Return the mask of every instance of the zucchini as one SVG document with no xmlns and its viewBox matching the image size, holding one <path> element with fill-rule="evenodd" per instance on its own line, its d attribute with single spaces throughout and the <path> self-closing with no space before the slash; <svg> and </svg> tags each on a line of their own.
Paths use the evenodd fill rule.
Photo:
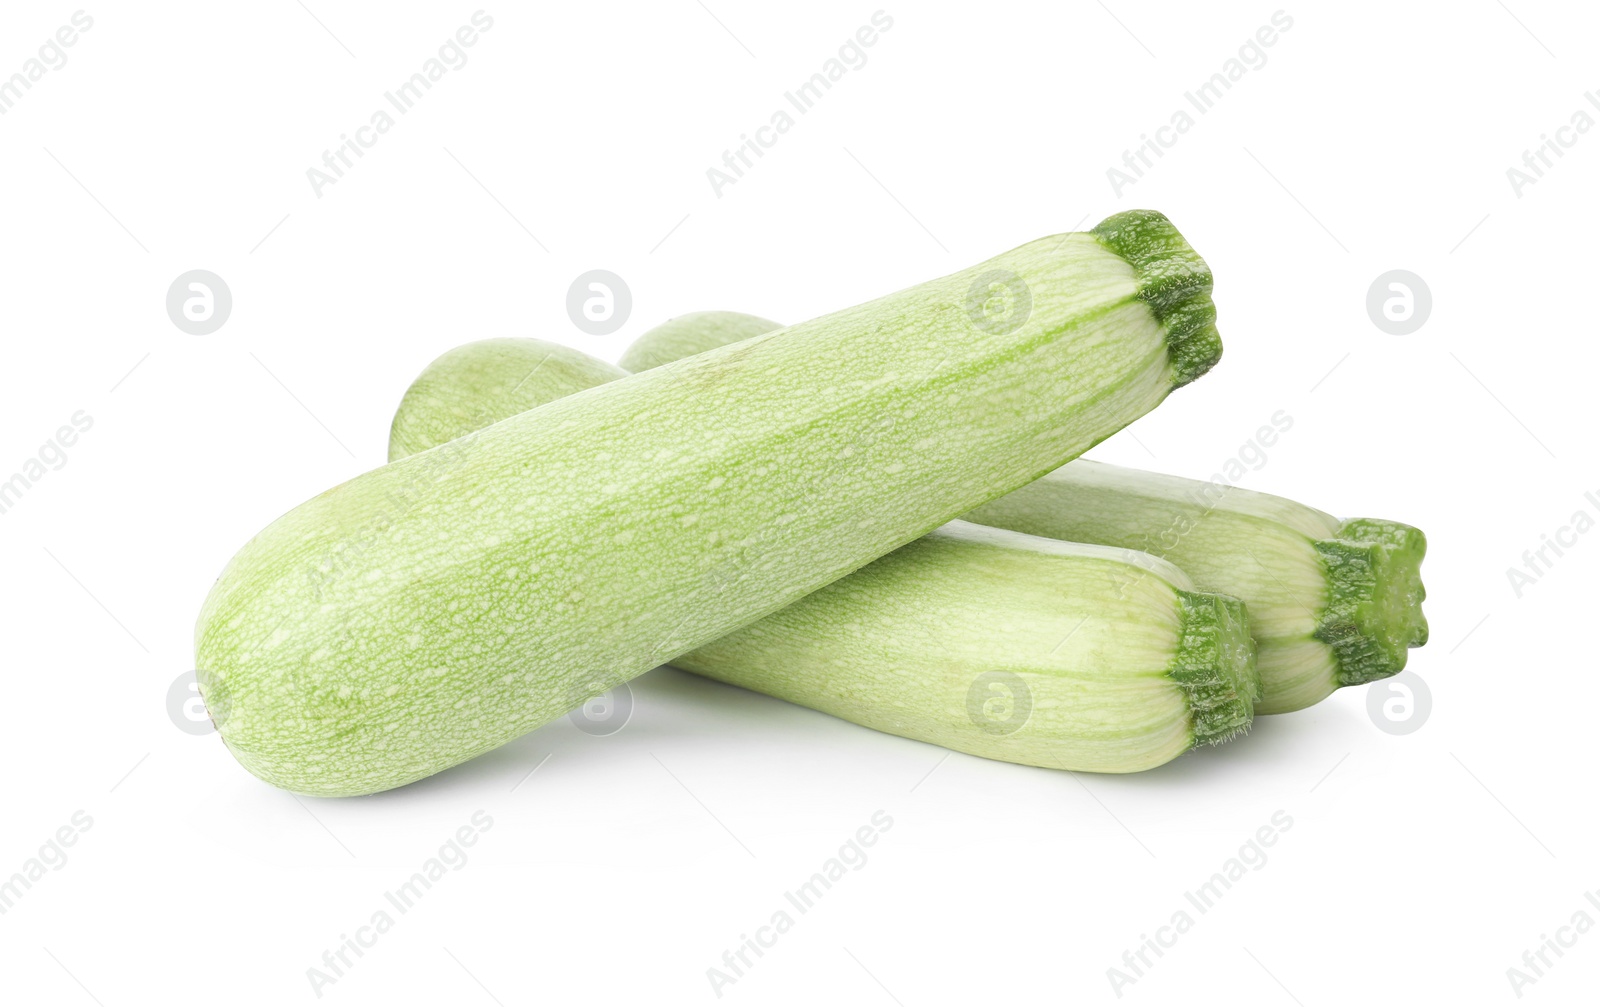
<svg viewBox="0 0 1600 1007">
<path fill-rule="evenodd" d="M 1179 568 L 1143 553 L 1070 543 L 954 521 L 763 619 L 671 660 L 676 667 L 793 702 L 881 731 L 999 760 L 1059 769 L 1122 773 L 1157 767 L 1202 743 L 1220 744 L 1248 728 L 1260 686 L 1244 605 L 1232 597 L 1198 593 Z"/>
<path fill-rule="evenodd" d="M 1287 499 L 1237 487 L 1111 466 L 1082 458 L 1011 494 L 996 499 L 963 516 L 966 520 L 1032 534 L 1143 551 L 1168 559 L 1188 573 L 1202 590 L 1239 597 L 1249 608 L 1264 693 L 1256 713 L 1292 712 L 1318 703 L 1338 688 L 1364 684 L 1397 674 L 1406 666 L 1409 648 L 1425 645 L 1429 630 L 1421 605 L 1426 595 L 1419 571 L 1427 546 L 1421 530 L 1394 521 L 1366 518 L 1344 520 Z M 730 327 L 707 325 L 692 331 L 679 330 L 664 340 L 655 329 L 645 334 L 628 350 L 628 358 L 661 363 L 673 352 L 692 354 L 727 345 Z M 516 404 L 509 401 L 489 407 L 483 396 L 473 397 L 497 413 Z"/>
<path fill-rule="evenodd" d="M 1264 692 L 1258 713 L 1292 712 L 1315 704 L 1340 687 L 1359 685 L 1394 675 L 1406 666 L 1409 648 L 1425 645 L 1429 630 L 1421 605 L 1426 593 L 1419 572 L 1427 545 L 1421 530 L 1398 522 L 1366 518 L 1345 520 L 1277 496 L 1226 485 L 1128 469 L 1083 459 L 1068 464 L 1031 484 L 967 513 L 968 520 L 1027 533 L 1148 551 L 1180 566 L 1204 590 L 1228 593 L 1245 601 L 1249 609 Z"/>
<path fill-rule="evenodd" d="M 1169 563 L 1135 551 L 1079 544 L 954 521 L 773 614 L 672 660 L 678 668 L 781 698 L 869 727 L 976 755 L 1029 765 L 1096 772 L 1131 772 L 1155 767 L 1202 743 L 1220 743 L 1247 729 L 1260 688 L 1244 606 L 1231 597 L 1196 592 L 1187 575 Z M 470 435 L 465 416 L 485 425 L 609 380 L 600 367 L 543 368 L 507 396 L 510 380 L 556 348 L 529 338 L 518 351 L 497 340 L 459 346 L 428 367 L 402 400 L 393 428 Z M 490 360 L 516 362 L 497 372 Z M 420 386 L 442 394 L 412 394 Z M 391 453 L 409 453 L 393 441 Z"/>
<path fill-rule="evenodd" d="M 1220 355 L 1208 267 L 1161 214 L 1130 210 L 1088 232 L 1042 238 L 976 266 L 843 311 L 581 392 L 356 477 L 311 499 L 269 525 L 232 558 L 205 601 L 196 627 L 197 679 L 225 743 L 246 768 L 270 783 L 305 794 L 356 795 L 396 787 L 457 764 L 560 716 L 580 701 L 767 615 L 1084 451 L 1207 370 Z"/>
<path fill-rule="evenodd" d="M 624 372 L 635 373 L 654 368 L 717 346 L 727 345 L 782 328 L 781 324 L 756 316 L 726 311 L 704 311 L 678 316 L 650 330 L 648 337 L 637 340 L 625 351 L 619 363 Z"/>
<path fill-rule="evenodd" d="M 627 371 L 565 346 L 527 338 L 486 339 L 449 351 L 434 361 L 408 389 L 391 427 L 388 459 L 392 461 L 442 443 L 555 398 L 547 392 L 550 387 L 575 391 L 626 376 Z M 725 329 L 708 327 L 704 331 L 724 334 Z"/>
</svg>

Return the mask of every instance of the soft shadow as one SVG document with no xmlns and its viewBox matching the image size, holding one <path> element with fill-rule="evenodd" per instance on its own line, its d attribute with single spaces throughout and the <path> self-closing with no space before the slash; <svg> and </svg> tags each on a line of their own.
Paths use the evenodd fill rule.
<svg viewBox="0 0 1600 1007">
<path fill-rule="evenodd" d="M 727 732 L 731 723 L 770 732 L 775 722 L 783 720 L 780 710 L 804 710 L 781 700 L 705 678 L 663 665 L 627 683 L 633 698 L 633 711 L 624 728 L 609 736 L 595 736 L 582 732 L 564 715 L 471 760 L 398 788 L 355 799 L 364 802 L 409 801 L 443 791 L 504 790 L 509 793 L 542 760 L 586 759 L 591 761 L 650 747 L 662 739 L 687 736 L 703 737 Z"/>
<path fill-rule="evenodd" d="M 628 683 L 635 705 L 626 726 L 615 734 L 600 737 L 584 733 L 563 716 L 474 759 L 402 787 L 358 799 L 375 804 L 429 797 L 441 792 L 520 790 L 529 771 L 545 760 L 583 760 L 592 765 L 629 761 L 674 739 L 729 739 L 729 745 L 816 733 L 814 718 L 828 716 L 808 708 L 663 665 Z M 1247 779 L 1261 774 L 1264 767 L 1302 760 L 1312 737 L 1321 738 L 1315 747 L 1323 750 L 1354 742 L 1364 722 L 1356 706 L 1326 701 L 1305 711 L 1257 717 L 1248 733 L 1223 744 L 1195 749 L 1158 768 L 1131 774 L 1083 774 L 1113 789 L 1164 789 L 1192 786 L 1203 780 Z M 830 717 L 839 725 L 941 753 L 939 746 L 886 734 Z M 1061 770 L 984 759 L 1022 771 L 1059 775 Z"/>
<path fill-rule="evenodd" d="M 1202 781 L 1245 778 L 1261 775 L 1263 768 L 1304 761 L 1308 751 L 1323 751 L 1341 744 L 1354 744 L 1364 722 L 1358 711 L 1347 705 L 1325 701 L 1317 706 L 1291 713 L 1256 716 L 1247 734 L 1218 745 L 1197 748 L 1162 766 L 1144 772 L 1103 777 L 1107 782 L 1124 789 L 1187 787 Z"/>
</svg>

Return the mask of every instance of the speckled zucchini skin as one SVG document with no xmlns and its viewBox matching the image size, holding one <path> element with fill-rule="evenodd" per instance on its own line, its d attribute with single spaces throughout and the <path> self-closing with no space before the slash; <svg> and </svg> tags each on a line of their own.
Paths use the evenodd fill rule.
<svg viewBox="0 0 1600 1007">
<path fill-rule="evenodd" d="M 954 521 L 765 618 L 673 659 L 675 667 L 771 695 L 866 726 L 974 755 L 1047 768 L 1113 773 L 1150 770 L 1201 744 L 1226 742 L 1248 729 L 1259 688 L 1245 607 L 1234 598 L 1195 592 L 1189 579 L 1173 565 L 1131 551 L 1053 540 Z"/>
<path fill-rule="evenodd" d="M 1119 214 L 1112 238 L 1090 233 L 1043 238 L 969 269 L 825 317 L 600 386 L 356 477 L 306 502 L 259 532 L 228 564 L 202 608 L 196 631 L 198 681 L 224 741 L 247 769 L 273 784 L 306 794 L 353 795 L 391 789 L 460 763 L 559 716 L 583 699 L 777 610 L 994 496 L 1026 483 L 1147 412 L 1215 355 L 1208 268 L 1158 213 Z M 1026 309 L 996 317 L 971 301 L 989 276 L 1026 295 Z M 1173 277 L 1187 273 L 1191 310 L 1171 312 Z M 1149 283 L 1160 283 L 1165 325 L 1150 304 Z M 1118 248 L 1140 249 L 1132 263 Z"/>
<path fill-rule="evenodd" d="M 1408 649 L 1425 645 L 1429 629 L 1421 607 L 1426 593 L 1420 572 L 1427 540 L 1419 529 L 1393 521 L 1359 518 L 1342 522 L 1318 509 L 1252 490 L 1078 460 L 965 516 L 968 520 L 1038 535 L 1145 551 L 1179 564 L 1203 590 L 1242 598 L 1248 605 L 1264 693 L 1256 713 L 1289 713 L 1317 704 L 1339 688 L 1363 684 L 1393 675 L 1407 667 Z M 635 359 L 657 363 L 728 344 L 735 328 L 708 326 L 644 333 L 627 352 Z M 497 412 L 518 406 L 512 397 L 478 396 Z M 1155 305 L 1163 302 L 1159 283 L 1149 293 Z M 1189 350 L 1204 359 L 1204 346 Z"/>
<path fill-rule="evenodd" d="M 1119 773 L 1154 768 L 1199 744 L 1224 742 L 1247 729 L 1260 688 L 1246 613 L 1237 599 L 1197 592 L 1181 569 L 1141 552 L 1067 542 L 954 521 L 760 620 L 673 659 L 674 666 L 823 711 L 864 726 L 971 754 L 1048 768 Z M 466 344 L 434 361 L 412 387 L 432 390 L 404 396 L 393 427 L 453 437 L 613 379 L 598 368 L 549 368 L 552 347 L 530 339 L 514 354 L 502 339 Z M 673 338 L 689 354 L 724 328 L 710 323 L 698 339 L 680 330 Z M 634 345 L 655 346 L 658 328 Z M 695 318 L 714 324 L 720 313 L 704 311 Z"/>
<path fill-rule="evenodd" d="M 733 343 L 782 328 L 780 324 L 758 316 L 728 311 L 702 311 L 676 316 L 650 330 L 648 338 L 634 341 L 619 360 L 619 369 L 629 373 L 636 373 L 669 363 L 713 347 Z M 503 400 L 496 396 L 495 401 L 498 407 Z"/>
<path fill-rule="evenodd" d="M 391 462 L 442 443 L 553 399 L 544 390 L 551 388 L 580 390 L 626 376 L 630 372 L 563 345 L 527 338 L 498 338 L 478 341 L 446 352 L 433 362 L 408 388 L 391 425 L 388 457 Z M 492 402 L 495 413 L 486 412 Z"/>
<path fill-rule="evenodd" d="M 1392 676 L 1406 667 L 1408 648 L 1422 646 L 1429 636 L 1421 605 L 1425 596 L 1420 569 L 1427 546 L 1422 532 L 1408 525 L 1375 519 L 1340 520 L 1320 510 L 1280 497 L 1242 488 L 1079 460 L 965 515 L 968 520 L 1025 533 L 1144 550 L 1179 565 L 1201 589 L 1240 597 L 1249 607 L 1264 692 L 1257 713 L 1286 713 L 1312 706 L 1340 688 Z"/>
</svg>

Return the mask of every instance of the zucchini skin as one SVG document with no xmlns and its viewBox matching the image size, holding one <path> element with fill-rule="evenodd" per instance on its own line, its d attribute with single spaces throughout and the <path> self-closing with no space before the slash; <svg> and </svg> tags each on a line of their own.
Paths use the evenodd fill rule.
<svg viewBox="0 0 1600 1007">
<path fill-rule="evenodd" d="M 758 316 L 726 311 L 702 311 L 674 317 L 650 330 L 648 339 L 642 338 L 630 345 L 619 361 L 619 370 L 624 373 L 636 373 L 669 363 L 713 347 L 738 342 L 782 328 L 780 324 Z"/>
<path fill-rule="evenodd" d="M 391 426 L 388 461 L 394 461 L 488 425 L 483 403 L 493 401 L 501 411 L 493 419 L 501 419 L 551 400 L 542 390 L 549 388 L 583 389 L 626 376 L 628 371 L 562 345 L 529 338 L 500 338 L 479 341 L 447 352 L 433 362 L 408 388 Z"/>
<path fill-rule="evenodd" d="M 1427 543 L 1421 530 L 1397 522 L 1363 518 L 1343 522 L 1322 511 L 1280 497 L 1241 488 L 1130 469 L 1081 459 L 965 515 L 967 520 L 1026 533 L 1147 551 L 1179 565 L 1201 589 L 1237 596 L 1249 606 L 1264 692 L 1257 713 L 1290 713 L 1318 703 L 1339 688 L 1379 680 L 1405 669 L 1409 648 L 1423 646 L 1428 636 L 1420 569 Z"/>
<path fill-rule="evenodd" d="M 992 759 L 1065 770 L 1122 773 L 1152 769 L 1201 744 L 1223 743 L 1248 729 L 1259 684 L 1244 606 L 1234 598 L 1196 592 L 1178 568 L 1127 551 L 1062 542 L 954 521 L 749 626 L 673 659 L 676 667 L 803 705 L 877 730 Z"/>
<path fill-rule="evenodd" d="M 1256 713 L 1290 713 L 1321 702 L 1339 688 L 1364 684 L 1397 674 L 1406 667 L 1409 649 L 1426 645 L 1429 630 L 1421 605 L 1426 596 L 1420 570 L 1427 548 L 1421 530 L 1398 522 L 1363 517 L 1344 521 L 1294 501 L 1246 489 L 1118 467 L 1081 459 L 963 516 L 966 520 L 1048 537 L 1138 550 L 1166 558 L 1185 570 L 1202 590 L 1238 597 L 1249 606 L 1264 693 Z M 672 352 L 703 352 L 725 344 L 727 328 L 709 326 L 694 334 L 679 331 L 670 342 L 658 343 L 655 330 L 642 336 L 628 351 L 640 359 L 658 360 Z M 1160 306 L 1159 288 L 1152 289 L 1151 299 Z"/>
<path fill-rule="evenodd" d="M 1118 773 L 1151 769 L 1200 744 L 1224 742 L 1247 729 L 1260 688 L 1244 606 L 1235 599 L 1198 592 L 1180 569 L 1139 552 L 1057 541 L 955 520 L 764 618 L 672 660 L 681 669 L 804 705 L 871 728 L 974 755 L 1047 768 Z M 609 380 L 595 370 L 561 373 L 549 368 L 522 382 L 515 397 L 505 391 L 526 363 L 506 364 L 505 349 L 490 341 L 459 347 L 427 369 L 419 383 L 447 391 L 443 400 L 471 404 L 466 410 L 443 410 L 435 399 L 406 395 L 394 425 L 463 433 L 458 419 L 475 414 L 485 426 L 526 406 L 526 400 L 553 401 Z M 526 340 L 528 360 L 542 356 L 535 340 Z M 446 412 L 442 419 L 405 414 L 416 411 Z M 485 366 L 462 366 L 478 355 Z"/>
<path fill-rule="evenodd" d="M 378 792 L 422 778 L 481 754 L 565 713 L 580 701 L 771 613 L 993 497 L 1056 467 L 1157 405 L 1218 342 L 1210 311 L 1210 271 L 1159 213 L 1121 213 L 1115 241 L 1083 233 L 1039 239 L 977 266 L 805 323 L 587 390 L 356 477 L 300 505 L 264 529 L 231 560 L 204 603 L 196 628 L 197 679 L 225 743 L 247 769 L 276 786 L 307 794 L 338 796 Z M 979 327 L 967 309 L 974 283 L 992 274 L 1014 277 L 1029 293 L 1031 308 L 1005 325 Z M 1159 282 L 1169 308 L 1176 275 L 1196 306 L 1164 325 L 1148 302 L 1147 284 Z M 1166 242 L 1169 259 L 1132 263 L 1115 249 L 1134 240 Z"/>
</svg>

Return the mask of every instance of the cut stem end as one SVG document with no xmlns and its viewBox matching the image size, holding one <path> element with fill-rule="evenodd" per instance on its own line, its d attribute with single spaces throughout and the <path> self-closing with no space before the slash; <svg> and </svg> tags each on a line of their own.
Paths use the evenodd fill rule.
<svg viewBox="0 0 1600 1007">
<path fill-rule="evenodd" d="M 1189 244 L 1165 215 L 1149 210 L 1130 210 L 1108 217 L 1090 231 L 1106 247 L 1129 262 L 1139 280 L 1138 299 L 1146 303 L 1167 333 L 1168 350 L 1173 370 L 1173 387 L 1181 387 L 1206 373 L 1222 356 L 1222 342 L 1215 326 L 1216 312 L 1212 297 L 1212 270 Z"/>
<path fill-rule="evenodd" d="M 1405 668 L 1409 648 L 1422 646 L 1428 639 L 1428 625 L 1421 606 L 1426 594 L 1419 570 L 1426 551 L 1426 539 L 1419 529 L 1396 522 L 1363 518 L 1344 521 L 1335 538 L 1314 543 L 1328 570 L 1329 595 L 1314 636 L 1333 648 L 1338 665 L 1338 681 L 1341 686 L 1359 685 L 1392 676 Z"/>
<path fill-rule="evenodd" d="M 1253 717 L 1255 704 L 1261 695 L 1261 683 L 1257 669 L 1255 647 L 1249 633 L 1248 618 L 1243 603 L 1229 596 L 1179 591 L 1182 608 L 1182 628 L 1178 654 L 1167 674 L 1183 689 L 1193 713 L 1194 744 L 1219 744 L 1247 731 Z"/>
</svg>

